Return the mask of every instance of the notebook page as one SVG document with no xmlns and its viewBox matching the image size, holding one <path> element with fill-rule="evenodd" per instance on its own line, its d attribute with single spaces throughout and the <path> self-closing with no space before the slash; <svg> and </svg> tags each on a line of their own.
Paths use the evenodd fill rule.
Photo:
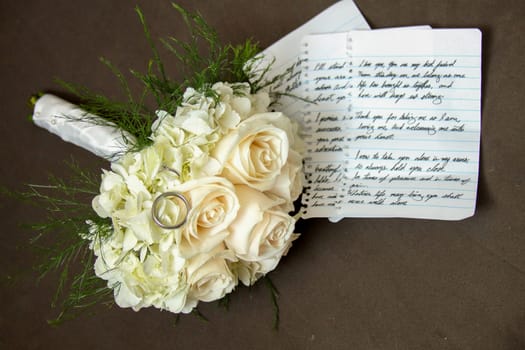
<svg viewBox="0 0 525 350">
<path fill-rule="evenodd" d="M 343 32 L 328 34 L 306 36 L 302 42 L 303 53 L 301 57 L 303 62 L 304 94 L 307 99 L 313 103 L 303 104 L 304 118 L 304 130 L 307 149 L 304 164 L 307 182 L 307 190 L 302 199 L 304 208 L 303 217 L 332 217 L 339 214 L 343 200 L 345 173 L 345 146 L 348 135 L 345 125 L 349 116 L 351 85 L 351 74 L 352 66 L 349 57 L 347 42 L 348 34 Z"/>
<path fill-rule="evenodd" d="M 479 140 L 481 56 L 481 33 L 477 30 L 405 30 L 357 31 L 346 37 L 340 33 L 307 36 L 302 43 L 309 46 L 304 48 L 306 83 L 309 98 L 317 101 L 317 105 L 309 105 L 305 119 L 312 137 L 308 138 L 310 149 L 305 163 L 306 173 L 310 175 L 310 190 L 303 199 L 306 208 L 305 217 L 344 216 L 392 216 L 446 219 L 458 219 L 473 215 L 476 197 Z M 390 154 L 362 153 L 371 144 L 396 151 Z M 361 45 L 370 50 L 376 65 L 356 61 L 366 55 Z M 420 162 L 412 165 L 387 166 L 394 156 L 406 161 Z M 435 113 L 426 116 L 419 113 L 415 122 L 410 113 L 415 110 Z M 395 108 L 397 112 L 409 107 L 405 115 L 387 114 L 389 108 Z M 403 149 L 392 149 L 398 141 L 406 142 Z M 400 70 L 432 70 L 409 74 Z M 442 58 L 446 56 L 458 60 L 447 64 Z M 407 121 L 406 125 L 392 123 L 397 118 Z M 401 57 L 405 60 L 412 55 L 413 62 L 397 62 Z M 339 81 L 349 78 L 352 84 L 341 85 Z M 342 181 L 340 174 L 342 163 L 346 174 Z M 378 50 L 383 56 L 380 61 L 373 50 Z M 363 103 L 370 102 L 369 110 L 363 110 Z M 453 113 L 444 114 L 443 109 L 455 109 Z M 435 153 L 412 153 L 426 149 Z M 410 88 L 422 95 L 408 94 Z M 409 176 L 401 176 L 408 166 Z M 417 74 L 429 79 L 418 81 Z M 433 127 L 441 138 L 433 136 Z M 384 63 L 385 55 L 393 60 Z M 394 184 L 407 186 L 394 189 Z M 386 184 L 390 184 L 390 192 L 386 192 Z M 408 154 L 401 154 L 408 150 L 414 150 Z M 400 89 L 406 90 L 404 97 Z"/>
<path fill-rule="evenodd" d="M 352 0 L 344 0 L 336 3 L 284 37 L 270 46 L 262 52 L 263 59 L 258 63 L 257 67 L 266 67 L 273 61 L 265 78 L 269 80 L 276 76 L 286 73 L 285 77 L 271 86 L 271 90 L 294 95 L 301 97 L 301 89 L 302 81 L 301 74 L 302 70 L 300 57 L 301 49 L 300 43 L 303 36 L 314 33 L 326 33 L 343 31 L 347 31 L 353 29 L 370 29 L 370 28 L 360 11 Z M 302 115 L 301 111 L 302 103 L 301 99 L 282 96 L 278 101 L 275 109 L 281 111 L 302 124 Z"/>
<path fill-rule="evenodd" d="M 480 126 L 481 48 L 481 32 L 476 29 L 439 29 L 427 30 L 361 32 L 356 31 L 349 34 L 350 55 L 354 63 L 351 112 L 347 125 L 348 136 L 345 152 L 347 186 L 341 211 L 342 215 L 352 217 L 402 217 L 458 220 L 474 215 L 478 178 Z"/>
<path fill-rule="evenodd" d="M 301 57 L 303 72 L 303 82 L 304 96 L 313 103 L 305 103 L 302 107 L 304 136 L 307 146 L 307 153 L 305 159 L 305 173 L 309 182 L 307 190 L 303 197 L 304 217 L 329 217 L 331 221 L 336 222 L 342 218 L 337 216 L 340 212 L 345 190 L 345 147 L 349 132 L 346 126 L 350 115 L 352 78 L 352 63 L 350 59 L 350 48 L 347 31 L 340 33 L 318 34 L 305 36 L 301 43 L 303 53 Z M 405 30 L 413 28 L 426 29 L 432 29 L 428 26 L 379 29 L 381 30 Z"/>
</svg>

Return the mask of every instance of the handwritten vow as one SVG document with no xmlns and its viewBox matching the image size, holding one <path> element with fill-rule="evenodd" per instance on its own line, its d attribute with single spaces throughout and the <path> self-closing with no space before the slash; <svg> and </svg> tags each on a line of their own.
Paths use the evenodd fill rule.
<svg viewBox="0 0 525 350">
<path fill-rule="evenodd" d="M 406 30 L 358 31 L 304 36 L 303 40 L 302 71 L 304 84 L 303 88 L 307 98 L 316 104 L 306 104 L 303 123 L 309 148 L 305 164 L 309 190 L 303 198 L 305 217 L 404 217 L 455 220 L 474 215 L 478 177 L 480 121 L 481 49 L 481 33 L 476 29 L 442 29 L 438 30 L 410 29 Z"/>
<path fill-rule="evenodd" d="M 255 68 L 266 72 L 266 79 L 271 80 L 281 75 L 282 79 L 277 79 L 271 87 L 271 90 L 281 93 L 278 103 L 278 109 L 290 117 L 300 122 L 302 117 L 302 101 L 295 96 L 303 97 L 304 78 L 302 73 L 301 40 L 304 36 L 314 33 L 327 33 L 370 28 L 365 19 L 353 1 L 349 0 L 344 0 L 336 3 L 264 50 L 260 60 Z"/>
</svg>

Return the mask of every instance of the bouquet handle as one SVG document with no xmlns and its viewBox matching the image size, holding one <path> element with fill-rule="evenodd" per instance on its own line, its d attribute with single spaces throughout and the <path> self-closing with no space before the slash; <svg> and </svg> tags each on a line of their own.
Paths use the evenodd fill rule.
<svg viewBox="0 0 525 350">
<path fill-rule="evenodd" d="M 129 149 L 129 144 L 135 140 L 133 136 L 110 124 L 102 118 L 92 114 L 88 113 L 77 106 L 56 96 L 49 94 L 45 94 L 36 101 L 34 108 L 33 120 L 36 125 L 45 129 L 54 134 L 60 136 L 63 140 L 74 144 L 100 157 L 113 161 Z"/>
</svg>

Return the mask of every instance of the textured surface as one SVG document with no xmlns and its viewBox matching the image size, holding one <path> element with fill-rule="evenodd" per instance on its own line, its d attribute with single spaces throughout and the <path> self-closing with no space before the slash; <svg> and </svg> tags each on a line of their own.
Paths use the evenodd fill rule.
<svg viewBox="0 0 525 350">
<path fill-rule="evenodd" d="M 301 238 L 271 277 L 280 291 L 281 325 L 279 332 L 272 331 L 272 307 L 268 291 L 262 283 L 249 290 L 243 287 L 234 292 L 229 312 L 204 303 L 200 309 L 211 321 L 206 323 L 192 316 L 183 316 L 175 327 L 174 316 L 166 312 L 96 309 L 97 314 L 83 316 L 54 329 L 44 322 L 56 314 L 49 306 L 56 280 L 48 277 L 37 284 L 30 268 L 36 260 L 26 247 L 29 234 L 17 225 L 39 218 L 43 214 L 16 201 L 1 198 L 1 274 L 0 349 L 155 349 L 165 348 L 188 349 L 496 349 L 525 349 L 525 208 L 523 176 L 525 170 L 524 70 L 525 1 L 517 0 L 486 1 L 478 0 L 355 0 L 372 28 L 424 24 L 436 27 L 480 27 L 483 32 L 483 80 L 481 162 L 477 212 L 473 218 L 458 222 L 387 219 L 347 219 L 335 225 L 325 220 L 310 220 L 300 223 Z M 83 84 L 110 95 L 118 95 L 117 82 L 97 58 L 103 55 L 122 68 L 145 68 L 150 54 L 133 8 L 136 2 L 93 0 L 80 7 L 76 1 L 1 1 L 0 6 L 0 70 L 2 75 L 0 133 L 0 182 L 18 190 L 27 182 L 44 183 L 48 172 L 67 176 L 64 160 L 72 156 L 84 166 L 95 171 L 109 164 L 29 123 L 28 96 L 37 91 L 61 92 L 53 82 L 53 76 Z M 179 1 L 189 9 L 198 9 L 225 41 L 236 43 L 253 36 L 264 48 L 331 4 L 331 0 L 226 1 Z M 166 1 L 139 1 L 155 35 L 182 36 L 182 23 Z M 176 65 L 168 70 L 178 75 Z"/>
</svg>

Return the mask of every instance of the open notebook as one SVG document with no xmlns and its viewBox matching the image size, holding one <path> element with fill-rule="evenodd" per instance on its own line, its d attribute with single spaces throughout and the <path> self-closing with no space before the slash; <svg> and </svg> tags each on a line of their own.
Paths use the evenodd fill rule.
<svg viewBox="0 0 525 350">
<path fill-rule="evenodd" d="M 359 28 L 350 28 L 343 32 L 320 34 L 303 33 L 299 55 L 294 67 L 300 74 L 294 76 L 293 92 L 314 103 L 293 102 L 284 104 L 282 110 L 302 123 L 308 147 L 305 163 L 308 186 L 303 199 L 304 217 L 400 217 L 457 220 L 474 215 L 478 178 L 480 129 L 481 71 L 481 32 L 476 29 L 351 30 L 365 29 L 363 25 Z"/>
<path fill-rule="evenodd" d="M 346 217 L 406 217 L 456 220 L 474 215 L 478 177 L 480 129 L 481 33 L 476 29 L 444 29 L 430 30 L 414 29 L 400 31 L 352 31 L 345 33 L 306 36 L 303 40 L 303 57 L 305 77 L 305 90 L 313 103 L 304 105 L 305 136 L 309 145 L 305 165 L 310 188 L 303 199 L 305 217 L 341 216 Z"/>
</svg>

